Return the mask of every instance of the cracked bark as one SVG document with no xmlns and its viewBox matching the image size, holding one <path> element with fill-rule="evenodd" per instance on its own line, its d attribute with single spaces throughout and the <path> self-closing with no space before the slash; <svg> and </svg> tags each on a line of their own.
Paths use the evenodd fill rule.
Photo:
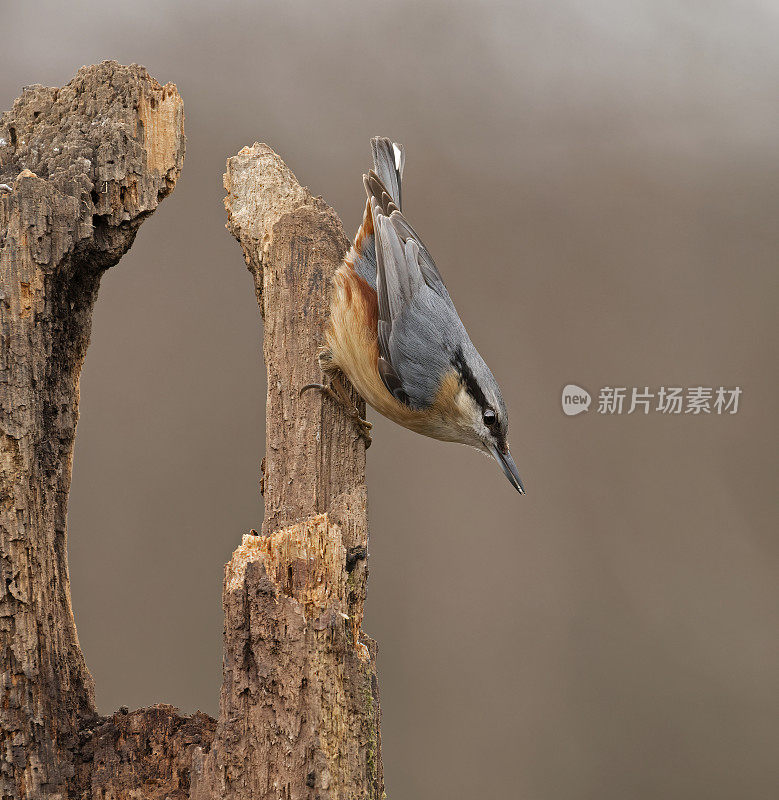
<svg viewBox="0 0 779 800">
<path fill-rule="evenodd" d="M 328 315 L 331 278 L 349 246 L 339 219 L 321 198 L 312 197 L 269 146 L 256 144 L 229 159 L 225 179 L 228 228 L 240 242 L 255 287 L 264 322 L 264 353 L 268 375 L 265 464 L 263 474 L 265 513 L 261 536 L 246 535 L 226 568 L 223 599 L 225 613 L 224 674 L 219 717 L 213 746 L 205 760 L 202 783 L 192 789 L 194 799 L 221 798 L 228 800 L 378 800 L 383 796 L 376 644 L 361 632 L 367 575 L 367 527 L 364 442 L 343 410 L 316 391 L 299 396 L 301 386 L 320 378 L 316 356 Z"/>
<path fill-rule="evenodd" d="M 90 731 L 108 723 L 96 716 L 93 683 L 80 650 L 71 608 L 66 541 L 66 514 L 78 404 L 78 379 L 90 336 L 91 316 L 101 277 L 130 247 L 141 223 L 174 188 L 184 157 L 183 106 L 174 84 L 162 86 L 141 67 L 108 62 L 81 70 L 63 89 L 29 86 L 0 120 L 0 224 L 0 569 L 0 652 L 3 656 L 0 707 L 0 787 L 4 799 L 80 796 L 78 767 L 85 763 L 79 747 L 92 741 Z M 106 750 L 92 742 L 92 758 Z"/>
</svg>

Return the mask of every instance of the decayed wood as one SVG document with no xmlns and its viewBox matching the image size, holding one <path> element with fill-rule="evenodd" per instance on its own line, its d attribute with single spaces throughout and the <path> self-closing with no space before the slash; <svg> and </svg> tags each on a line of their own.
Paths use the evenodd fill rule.
<svg viewBox="0 0 779 800">
<path fill-rule="evenodd" d="M 299 396 L 301 386 L 321 378 L 316 359 L 328 313 L 331 278 L 349 246 L 338 217 L 322 199 L 311 196 L 269 146 L 254 144 L 229 160 L 225 180 L 228 227 L 240 242 L 254 281 L 265 325 L 264 352 L 268 374 L 266 449 L 264 476 L 265 515 L 262 536 L 246 535 L 227 566 L 224 587 L 224 678 L 216 737 L 192 797 L 238 800 L 377 800 L 383 796 L 379 704 L 374 643 L 361 632 L 367 573 L 367 529 L 364 443 L 342 408 L 315 391 Z"/>
<path fill-rule="evenodd" d="M 78 404 L 78 378 L 90 335 L 91 315 L 101 276 L 129 248 L 143 219 L 172 191 L 184 160 L 183 105 L 174 85 L 161 86 L 141 67 L 108 62 L 83 69 L 62 89 L 30 86 L 0 120 L 0 187 L 0 562 L 0 656 L 3 662 L 0 695 L 0 792 L 3 798 L 73 797 L 80 727 L 96 722 L 93 683 L 80 650 L 71 608 L 66 548 L 66 514 Z"/>
<path fill-rule="evenodd" d="M 190 797 L 192 779 L 202 767 L 203 752 L 208 750 L 212 740 L 216 722 L 205 714 L 198 713 L 190 717 L 182 717 L 176 708 L 162 703 L 152 707 L 131 712 L 123 709 L 109 717 L 85 720 L 80 735 L 80 742 L 75 763 L 76 774 L 70 796 L 82 800 L 185 800 Z"/>
</svg>

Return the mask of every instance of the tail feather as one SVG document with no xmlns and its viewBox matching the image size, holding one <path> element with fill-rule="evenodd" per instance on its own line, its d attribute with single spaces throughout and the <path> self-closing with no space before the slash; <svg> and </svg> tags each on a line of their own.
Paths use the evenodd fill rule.
<svg viewBox="0 0 779 800">
<path fill-rule="evenodd" d="M 402 144 L 395 143 L 385 137 L 373 137 L 371 141 L 374 169 L 378 177 L 390 193 L 394 202 L 398 209 L 402 209 L 401 202 L 401 184 L 405 158 L 405 152 Z"/>
<path fill-rule="evenodd" d="M 375 137 L 371 141 L 374 168 L 369 176 L 364 176 L 364 180 L 379 181 L 378 188 L 373 188 L 384 203 L 386 215 L 390 213 L 390 206 L 400 208 L 401 182 L 405 158 L 404 147 L 384 137 Z M 375 239 L 369 191 L 369 195 L 362 223 L 356 234 L 354 242 L 345 258 L 345 262 L 375 291 L 377 287 L 377 273 Z M 386 193 L 391 193 L 392 197 L 388 198 Z"/>
</svg>

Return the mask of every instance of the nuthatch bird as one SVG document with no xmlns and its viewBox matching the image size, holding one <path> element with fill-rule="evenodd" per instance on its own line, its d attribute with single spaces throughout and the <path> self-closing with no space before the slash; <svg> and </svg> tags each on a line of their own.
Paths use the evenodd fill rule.
<svg viewBox="0 0 779 800">
<path fill-rule="evenodd" d="M 363 220 L 353 244 L 334 277 L 335 287 L 326 334 L 326 345 L 318 360 L 330 383 L 310 384 L 303 389 L 318 388 L 345 405 L 369 445 L 371 424 L 360 418 L 336 373 L 341 370 L 368 404 L 387 418 L 415 432 L 441 440 L 468 444 L 494 457 L 513 486 L 521 493 L 525 491 L 507 443 L 508 416 L 496 379 L 472 343 L 427 248 L 401 212 L 401 183 L 405 158 L 403 146 L 380 137 L 371 140 L 374 169 L 363 178 L 367 199 Z"/>
</svg>

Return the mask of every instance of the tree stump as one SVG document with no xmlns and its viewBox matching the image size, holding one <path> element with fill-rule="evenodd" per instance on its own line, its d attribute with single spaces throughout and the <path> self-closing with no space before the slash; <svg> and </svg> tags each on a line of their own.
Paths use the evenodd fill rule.
<svg viewBox="0 0 779 800">
<path fill-rule="evenodd" d="M 367 575 L 367 495 L 365 481 L 365 444 L 343 409 L 315 391 L 299 396 L 301 386 L 320 379 L 317 356 L 329 310 L 331 279 L 349 246 L 339 219 L 321 198 L 312 197 L 269 146 L 256 144 L 229 159 L 225 179 L 228 228 L 238 239 L 253 277 L 265 328 L 264 349 L 268 378 L 264 480 L 265 516 L 261 535 L 246 535 L 226 568 L 223 599 L 225 613 L 223 686 L 215 740 L 205 763 L 203 782 L 193 793 L 195 800 L 378 800 L 383 796 L 376 644 L 361 632 Z"/>
<path fill-rule="evenodd" d="M 108 62 L 81 70 L 63 89 L 29 86 L 0 121 L 0 431 L 2 438 L 0 473 L 0 651 L 3 655 L 0 712 L 0 786 L 3 798 L 70 797 L 74 786 L 80 726 L 96 718 L 93 683 L 80 650 L 71 607 L 66 540 L 66 515 L 78 405 L 78 379 L 90 336 L 92 310 L 101 277 L 130 247 L 141 223 L 174 188 L 184 159 L 183 104 L 174 84 L 162 86 L 141 67 Z"/>
</svg>

